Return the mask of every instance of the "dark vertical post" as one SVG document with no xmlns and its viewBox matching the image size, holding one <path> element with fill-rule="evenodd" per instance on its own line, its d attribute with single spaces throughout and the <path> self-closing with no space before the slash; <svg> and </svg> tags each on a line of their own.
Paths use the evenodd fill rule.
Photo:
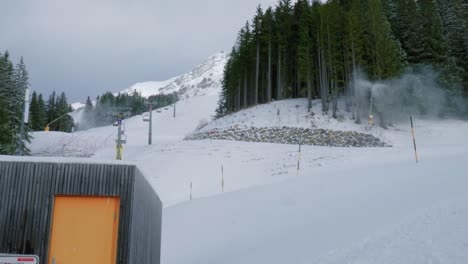
<svg viewBox="0 0 468 264">
<path fill-rule="evenodd" d="M 118 160 L 122 160 L 122 136 L 121 138 L 122 131 L 121 124 L 122 122 L 119 118 L 118 125 L 118 130 L 117 147 L 117 155 L 116 159 Z"/>
<path fill-rule="evenodd" d="M 416 147 L 415 136 L 413 122 L 412 116 L 411 115 L 409 116 L 410 118 L 411 127 L 413 142 L 415 154 L 415 158 L 417 164 L 418 162 L 418 158 L 417 149 Z"/>
<path fill-rule="evenodd" d="M 192 182 L 190 182 L 190 200 L 192 200 Z"/>
<path fill-rule="evenodd" d="M 301 144 L 299 144 L 298 155 L 297 170 L 297 176 L 299 176 L 300 165 L 301 153 Z"/>
<path fill-rule="evenodd" d="M 148 140 L 148 144 L 151 145 L 152 143 L 152 104 L 150 101 L 149 108 L 149 129 Z"/>
</svg>

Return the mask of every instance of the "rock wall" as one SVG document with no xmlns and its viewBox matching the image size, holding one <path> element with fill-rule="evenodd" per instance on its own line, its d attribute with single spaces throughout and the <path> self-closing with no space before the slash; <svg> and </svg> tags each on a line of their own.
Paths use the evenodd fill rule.
<svg viewBox="0 0 468 264">
<path fill-rule="evenodd" d="M 237 126 L 224 129 L 216 129 L 195 133 L 186 137 L 185 140 L 201 140 L 206 139 L 229 140 L 253 142 L 278 143 L 281 144 L 296 144 L 323 146 L 344 147 L 391 147 L 391 145 L 387 144 L 379 139 L 372 135 L 353 131 L 336 131 L 324 129 L 316 129 L 289 127 L 266 127 L 262 128 L 250 127 L 240 127 Z"/>
</svg>

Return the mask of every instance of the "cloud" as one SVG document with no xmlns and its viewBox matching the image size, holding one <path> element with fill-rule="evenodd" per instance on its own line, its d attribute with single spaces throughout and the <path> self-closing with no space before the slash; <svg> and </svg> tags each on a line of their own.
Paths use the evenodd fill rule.
<svg viewBox="0 0 468 264">
<path fill-rule="evenodd" d="M 53 90 L 66 92 L 72 100 L 84 100 L 87 95 L 95 96 L 107 90 L 116 91 L 127 87 L 136 82 L 151 80 L 163 80 L 189 70 L 215 52 L 222 50 L 229 50 L 234 43 L 237 32 L 245 22 L 253 17 L 256 6 L 260 3 L 264 6 L 275 5 L 277 1 L 267 0 L 256 1 L 246 0 L 227 1 L 215 0 L 184 1 L 140 0 L 133 1 L 115 0 L 17 0 L 13 1 L 3 1 L 0 19 L 0 30 L 3 35 L 0 44 L 0 50 L 9 50 L 15 60 L 23 55 L 30 71 L 32 89 L 48 94 Z"/>
</svg>

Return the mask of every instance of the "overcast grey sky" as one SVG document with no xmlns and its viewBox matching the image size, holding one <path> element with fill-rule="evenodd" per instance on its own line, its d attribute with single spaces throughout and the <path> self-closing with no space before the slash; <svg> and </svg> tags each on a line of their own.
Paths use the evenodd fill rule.
<svg viewBox="0 0 468 264">
<path fill-rule="evenodd" d="M 87 95 L 94 97 L 106 91 L 118 91 L 137 82 L 155 80 L 164 80 L 187 71 L 214 53 L 222 50 L 229 51 L 234 43 L 238 30 L 253 17 L 257 5 L 261 4 L 263 8 L 276 5 L 277 0 L 131 0 L 0 0 L 0 52 L 9 51 L 15 63 L 23 56 L 29 70 L 32 89 L 47 95 L 54 90 L 58 92 L 65 91 L 71 101 L 83 101 Z"/>
</svg>

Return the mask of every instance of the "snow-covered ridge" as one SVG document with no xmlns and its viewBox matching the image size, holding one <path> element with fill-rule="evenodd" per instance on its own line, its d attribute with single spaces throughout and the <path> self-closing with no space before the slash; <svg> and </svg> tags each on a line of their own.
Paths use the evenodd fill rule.
<svg viewBox="0 0 468 264">
<path fill-rule="evenodd" d="M 221 88 L 224 68 L 228 58 L 229 54 L 222 51 L 211 56 L 205 61 L 188 72 L 164 81 L 150 81 L 137 83 L 119 92 L 130 94 L 137 90 L 144 97 L 148 97 L 152 95 L 163 94 L 167 94 L 175 92 L 179 92 L 179 97 L 183 100 L 195 96 L 216 95 L 220 92 Z M 75 110 L 82 108 L 86 105 L 82 102 L 72 103 L 72 108 Z M 116 96 L 119 93 L 115 93 Z"/>
<path fill-rule="evenodd" d="M 205 62 L 193 68 L 190 72 L 177 76 L 165 81 L 154 81 L 137 83 L 128 88 L 120 92 L 123 93 L 131 93 L 135 90 L 145 97 L 158 94 L 167 94 L 175 92 L 178 92 L 181 99 L 185 99 L 195 96 L 211 95 L 216 94 L 220 91 L 224 67 L 228 58 L 228 54 L 223 52 L 219 52 L 209 57 Z"/>
</svg>

